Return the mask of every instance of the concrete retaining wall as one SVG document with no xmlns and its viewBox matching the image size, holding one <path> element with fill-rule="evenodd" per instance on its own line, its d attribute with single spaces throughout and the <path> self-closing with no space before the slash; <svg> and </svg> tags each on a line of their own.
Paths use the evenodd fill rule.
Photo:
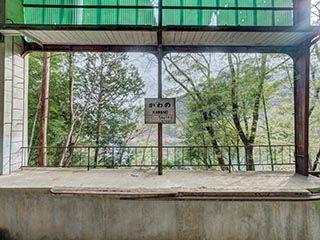
<svg viewBox="0 0 320 240">
<path fill-rule="evenodd" d="M 281 239 L 299 240 L 320 239 L 320 202 L 278 202 L 212 201 L 180 201 L 158 200 L 121 200 L 102 195 L 91 196 L 81 195 L 61 195 L 53 196 L 48 189 L 0 189 L 0 238 L 5 239 L 138 239 L 215 239 L 220 240 L 227 239 L 231 240 L 242 239 L 262 240 Z"/>
</svg>

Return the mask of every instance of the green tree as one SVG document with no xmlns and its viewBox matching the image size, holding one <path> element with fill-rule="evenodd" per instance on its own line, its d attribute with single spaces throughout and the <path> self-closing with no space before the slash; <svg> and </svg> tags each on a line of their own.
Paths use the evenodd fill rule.
<svg viewBox="0 0 320 240">
<path fill-rule="evenodd" d="M 97 146 L 104 145 L 125 145 L 128 137 L 132 131 L 136 129 L 136 122 L 135 118 L 141 109 L 137 101 L 143 94 L 143 90 L 144 84 L 135 66 L 129 63 L 128 55 L 123 53 L 118 54 L 114 53 L 87 53 L 83 56 L 84 67 L 80 74 L 81 80 L 77 86 L 77 104 L 81 110 L 86 112 L 84 118 L 84 123 L 82 135 L 88 142 Z M 99 164 L 100 158 L 99 148 L 97 148 L 95 155 L 95 164 Z"/>
<path fill-rule="evenodd" d="M 136 68 L 129 61 L 127 54 L 101 53 L 87 53 L 81 54 L 67 53 L 51 54 L 51 63 L 49 99 L 48 142 L 48 146 L 59 146 L 63 145 L 70 146 L 76 145 L 79 141 L 83 144 L 108 145 L 125 145 L 132 133 L 136 127 L 136 119 L 141 109 L 138 99 L 142 96 L 144 84 Z M 39 101 L 41 92 L 42 66 L 43 64 L 41 54 L 32 54 L 30 57 L 29 107 L 30 133 L 33 133 L 30 139 L 30 145 L 38 145 L 37 137 L 39 132 Z M 62 153 L 54 152 L 55 158 L 61 153 L 60 165 L 67 165 L 73 156 L 73 151 L 70 147 L 68 157 L 66 148 Z M 96 162 L 99 163 L 99 153 L 97 149 L 96 156 Z M 56 164 L 59 162 L 55 162 L 51 164 Z"/>
<path fill-rule="evenodd" d="M 232 54 L 227 55 L 231 81 L 231 94 L 232 116 L 234 125 L 241 140 L 245 146 L 245 157 L 247 170 L 255 170 L 253 156 L 253 145 L 255 142 L 259 117 L 259 113 L 263 92 L 264 86 L 267 76 L 266 77 L 267 65 L 267 55 L 264 54 L 260 57 L 248 58 L 244 63 L 238 55 Z"/>
<path fill-rule="evenodd" d="M 227 134 L 221 132 L 220 126 L 221 122 L 217 121 L 217 117 L 222 118 L 221 112 L 223 112 L 225 107 L 224 102 L 221 98 L 224 98 L 225 92 L 223 87 L 223 83 L 216 81 L 217 79 L 212 76 L 211 57 L 204 54 L 179 54 L 175 55 L 167 55 L 164 60 L 164 65 L 169 80 L 177 84 L 178 88 L 174 87 L 175 91 L 175 94 L 181 94 L 186 95 L 185 107 L 188 111 L 187 117 L 188 121 L 184 125 L 186 132 L 186 142 L 191 145 L 197 144 L 204 145 L 211 145 L 214 153 L 217 157 L 218 163 L 222 170 L 227 170 L 225 157 L 220 148 L 222 141 L 228 138 L 220 136 Z M 209 167 L 214 164 L 205 152 L 201 157 L 203 162 Z M 213 92 L 209 90 L 217 86 L 221 91 Z"/>
<path fill-rule="evenodd" d="M 68 112 L 67 105 L 64 104 L 67 100 L 68 95 L 65 86 L 68 80 L 64 78 L 63 54 L 51 54 L 50 78 L 49 101 L 48 130 L 47 145 L 52 146 L 63 145 L 64 135 L 67 128 L 67 118 L 64 118 Z M 31 53 L 29 57 L 29 105 L 28 109 L 29 119 L 29 146 L 39 146 L 39 118 L 41 90 L 42 73 L 43 65 L 43 60 L 42 53 Z M 37 160 L 35 151 L 30 153 L 30 158 L 32 164 L 35 164 Z M 48 159 L 54 153 L 48 152 Z"/>
<path fill-rule="evenodd" d="M 239 168 L 243 160 L 248 170 L 255 170 L 254 161 L 253 146 L 257 141 L 265 143 L 271 143 L 272 134 L 269 126 L 273 121 L 274 115 L 268 121 L 268 129 L 264 127 L 266 123 L 268 107 L 274 106 L 268 102 L 274 101 L 281 102 L 280 95 L 273 95 L 275 91 L 290 96 L 292 89 L 283 83 L 283 79 L 288 79 L 287 73 L 280 68 L 289 60 L 288 56 L 283 59 L 276 55 L 254 54 L 221 54 L 217 55 L 205 54 L 178 54 L 166 56 L 164 65 L 169 79 L 176 84 L 169 93 L 184 96 L 184 106 L 187 110 L 184 126 L 186 143 L 192 145 L 210 145 L 217 149 L 215 154 L 220 166 L 224 166 L 228 155 L 222 145 L 239 145 L 241 141 L 245 149 L 244 160 L 240 158 L 238 148 L 232 150 Z M 209 165 L 213 164 L 207 159 L 201 160 Z M 277 126 L 272 125 L 271 129 L 276 132 Z M 293 115 L 290 110 L 287 115 Z M 291 107 L 293 107 L 291 98 Z M 288 140 L 283 138 L 285 142 Z"/>
</svg>

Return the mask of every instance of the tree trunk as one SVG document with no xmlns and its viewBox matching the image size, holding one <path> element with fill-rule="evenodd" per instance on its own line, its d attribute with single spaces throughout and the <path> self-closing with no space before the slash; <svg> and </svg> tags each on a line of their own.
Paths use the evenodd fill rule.
<svg viewBox="0 0 320 240">
<path fill-rule="evenodd" d="M 266 108 L 265 97 L 263 93 L 262 98 L 263 106 L 265 118 L 266 127 L 268 142 L 268 146 L 270 157 L 271 166 L 271 170 L 274 171 L 274 163 L 272 154 L 271 137 L 269 125 L 268 117 Z"/>
<path fill-rule="evenodd" d="M 48 111 L 48 104 L 49 92 L 50 70 L 50 53 L 46 52 L 44 52 L 43 57 L 43 74 L 42 83 L 41 102 L 40 119 L 39 140 L 39 153 L 38 158 L 39 166 L 46 166 L 48 165 L 47 160 L 47 133 Z"/>
<path fill-rule="evenodd" d="M 237 141 L 236 154 L 237 161 L 238 171 L 242 170 L 241 169 L 241 165 L 240 154 L 239 146 L 240 142 L 239 144 L 240 141 L 238 137 Z"/>
<path fill-rule="evenodd" d="M 253 146 L 251 145 L 246 145 L 245 148 L 245 152 L 246 166 L 246 170 L 249 171 L 255 171 L 255 168 L 253 158 Z"/>
<path fill-rule="evenodd" d="M 99 108 L 97 116 L 97 121 L 96 138 L 96 147 L 94 160 L 95 164 L 95 166 L 98 166 L 99 162 L 99 148 L 101 141 L 102 122 L 101 119 L 101 112 Z M 99 107 L 100 109 L 100 106 Z"/>
<path fill-rule="evenodd" d="M 175 61 L 168 57 L 166 59 L 171 63 L 182 76 L 184 76 L 187 81 L 187 84 L 184 83 L 180 81 L 179 80 L 169 69 L 165 61 L 164 62 L 165 69 L 166 71 L 172 79 L 174 81 L 187 93 L 194 99 L 194 101 L 198 103 L 200 109 L 203 102 L 201 94 L 197 88 L 195 81 L 194 83 L 191 77 L 187 75 L 183 69 L 179 68 L 179 67 Z M 212 140 L 211 139 L 211 144 L 213 148 L 215 153 L 218 157 L 217 159 L 221 170 L 227 170 L 229 169 L 227 165 L 225 164 L 225 160 L 222 155 L 220 147 L 218 141 L 216 140 L 216 136 L 215 129 L 211 126 L 206 126 L 205 128 Z M 202 112 L 202 116 L 205 122 L 209 121 L 211 117 L 209 115 L 207 111 L 203 111 L 205 112 Z M 208 161 L 204 161 L 204 162 L 210 169 L 211 165 Z M 191 87 L 191 89 L 188 88 L 188 83 Z M 207 77 L 210 77 L 210 74 L 208 73 Z M 207 71 L 210 72 L 210 70 Z"/>
<path fill-rule="evenodd" d="M 237 78 L 239 69 L 236 69 L 233 63 L 232 56 L 231 54 L 228 54 L 228 63 L 230 71 L 231 77 L 231 94 L 232 112 L 232 116 L 234 124 L 237 130 L 239 136 L 241 140 L 245 146 L 245 150 L 246 162 L 247 170 L 252 171 L 256 168 L 254 167 L 253 154 L 253 146 L 250 146 L 255 143 L 255 138 L 257 130 L 259 115 L 260 104 L 263 92 L 264 83 L 266 76 L 266 65 L 267 59 L 266 55 L 262 55 L 261 60 L 260 70 L 258 80 L 258 86 L 257 91 L 255 94 L 253 107 L 252 112 L 252 120 L 250 132 L 247 130 L 246 134 L 241 125 L 240 117 L 239 112 L 239 101 L 237 91 L 238 87 Z"/>
<path fill-rule="evenodd" d="M 227 170 L 229 169 L 227 165 L 226 166 L 225 161 L 222 155 L 220 147 L 218 143 L 215 139 L 215 132 L 212 126 L 210 125 L 205 127 L 211 138 L 211 144 L 213 148 L 214 151 L 218 157 L 217 159 L 221 170 Z M 205 121 L 207 121 L 209 120 L 209 116 L 208 112 L 203 112 L 202 114 Z M 212 166 L 208 165 L 206 165 L 210 168 Z"/>
<path fill-rule="evenodd" d="M 29 141 L 29 149 L 27 154 L 28 158 L 28 166 L 30 161 L 31 155 L 31 148 L 33 144 L 33 140 L 36 127 L 37 120 L 40 108 L 41 100 L 41 93 L 38 100 L 37 107 L 35 113 L 33 122 L 32 127 L 31 133 Z"/>
<path fill-rule="evenodd" d="M 74 101 L 74 91 L 73 93 L 74 85 L 74 81 L 73 62 L 73 53 L 68 53 L 69 72 L 69 125 L 71 130 L 72 128 L 72 132 L 73 134 L 73 129 L 75 124 L 74 107 L 73 103 Z M 69 156 L 67 162 L 68 162 L 73 159 L 74 149 L 72 146 L 74 145 L 73 140 L 73 135 L 72 133 L 70 137 L 70 142 L 68 143 L 69 149 Z M 71 148 L 70 146 L 71 144 Z"/>
<path fill-rule="evenodd" d="M 312 169 L 312 171 L 315 171 L 319 162 L 320 156 L 320 147 L 316 156 L 316 160 L 314 162 Z"/>
<path fill-rule="evenodd" d="M 74 130 L 75 122 L 73 100 L 74 93 L 73 95 L 74 82 L 73 63 L 73 55 L 72 53 L 68 53 L 67 57 L 68 61 L 68 69 L 69 87 L 68 91 L 69 95 L 69 129 L 66 140 L 65 145 L 59 164 L 60 167 L 67 165 L 69 162 L 73 157 L 74 148 L 70 147 L 70 143 L 72 146 L 72 138 Z M 67 160 L 65 162 L 66 154 L 69 149 L 69 156 Z"/>
<path fill-rule="evenodd" d="M 64 161 L 66 154 L 68 150 L 67 146 L 69 146 L 71 139 L 74 129 L 74 126 L 75 122 L 72 122 L 71 126 L 70 126 L 66 141 L 65 147 L 62 154 L 59 164 L 60 167 L 67 165 L 67 161 L 66 164 Z"/>
</svg>

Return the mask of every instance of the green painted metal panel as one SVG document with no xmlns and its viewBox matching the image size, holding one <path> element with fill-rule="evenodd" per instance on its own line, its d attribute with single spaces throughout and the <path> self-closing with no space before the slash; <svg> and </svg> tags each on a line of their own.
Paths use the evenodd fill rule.
<svg viewBox="0 0 320 240">
<path fill-rule="evenodd" d="M 221 0 L 219 7 L 229 7 L 252 8 L 257 8 L 256 10 L 218 10 L 217 25 L 224 25 L 257 26 L 289 26 L 293 24 L 292 15 L 292 11 L 264 10 L 259 10 L 258 8 L 272 7 L 292 7 L 292 0 L 229 0 Z"/>
<path fill-rule="evenodd" d="M 277 7 L 292 7 L 293 3 L 292 0 L 273 0 L 274 2 L 274 6 Z"/>
<path fill-rule="evenodd" d="M 217 17 L 216 25 L 221 26 L 234 26 L 239 25 L 238 22 L 238 11 L 234 10 L 220 10 L 215 13 Z M 234 0 L 219 0 L 217 6 L 220 7 L 238 7 L 236 3 L 238 2 Z"/>
<path fill-rule="evenodd" d="M 166 26 L 170 25 L 177 26 L 189 25 L 190 26 L 206 26 L 210 25 L 225 26 L 289 26 L 293 24 L 292 15 L 292 10 L 267 10 L 258 8 L 267 8 L 292 7 L 292 0 L 163 0 L 162 25 Z M 62 7 L 50 8 L 39 8 L 25 7 L 25 23 L 40 24 L 79 24 L 102 25 L 156 25 L 155 15 L 155 8 L 145 9 L 139 8 L 139 6 L 152 6 L 151 0 L 23 0 L 27 4 L 54 4 Z M 86 6 L 90 5 L 95 6 L 113 6 L 116 8 L 63 8 L 64 5 L 69 5 Z M 219 9 L 197 9 L 197 7 L 219 7 Z M 117 8 L 117 6 L 136 6 L 136 8 Z M 240 9 L 227 9 L 231 7 Z M 254 8 L 247 10 L 242 8 Z M 183 7 L 194 7 L 188 9 Z"/>
<path fill-rule="evenodd" d="M 23 10 L 22 1 L 20 0 L 6 0 L 5 5 L 5 18 L 7 23 L 9 23 L 22 24 L 23 22 L 24 15 L 23 14 Z"/>
<path fill-rule="evenodd" d="M 270 11 L 258 11 L 257 14 L 257 25 L 260 26 L 270 26 L 274 25 L 273 23 L 274 13 Z M 291 22 L 293 21 L 291 20 L 290 20 Z"/>
<path fill-rule="evenodd" d="M 276 12 L 275 13 L 275 26 L 291 26 L 292 24 L 292 13 L 288 11 L 278 11 Z"/>
<path fill-rule="evenodd" d="M 64 24 L 79 25 L 151 25 L 155 26 L 156 22 L 153 8 L 143 9 L 138 6 L 148 6 L 152 7 L 150 0 L 25 0 L 24 4 L 39 4 L 37 5 L 45 4 L 50 5 L 48 4 L 58 5 L 58 7 L 52 7 L 48 8 L 44 7 L 24 7 L 25 17 L 25 23 L 30 24 L 55 24 L 62 25 Z M 64 5 L 87 6 L 115 6 L 115 8 L 63 8 Z M 137 6 L 137 8 L 125 8 L 117 9 L 116 6 Z"/>
<path fill-rule="evenodd" d="M 213 14 L 212 10 L 189 9 L 163 9 L 163 25 L 189 25 L 202 26 L 209 25 L 212 19 L 212 14 Z M 163 6 L 175 6 L 182 7 L 187 6 L 191 7 L 206 6 L 212 7 L 212 0 L 163 0 Z"/>
<path fill-rule="evenodd" d="M 267 8 L 292 7 L 292 0 L 183 0 L 163 0 L 163 6 L 165 7 L 163 10 L 163 25 L 197 25 L 238 26 L 289 26 L 293 24 L 292 15 L 292 10 L 283 11 L 259 9 L 258 8 Z M 183 9 L 183 7 L 219 7 L 219 10 L 205 10 Z M 225 8 L 239 8 L 256 8 L 258 10 L 228 9 L 222 9 Z M 169 9 L 174 6 L 175 7 L 182 7 L 179 9 Z"/>
</svg>

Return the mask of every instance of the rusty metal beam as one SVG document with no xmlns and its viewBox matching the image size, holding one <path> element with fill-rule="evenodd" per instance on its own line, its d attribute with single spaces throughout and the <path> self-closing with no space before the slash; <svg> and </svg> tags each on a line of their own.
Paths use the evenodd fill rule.
<svg viewBox="0 0 320 240">
<path fill-rule="evenodd" d="M 25 42 L 24 45 L 25 52 L 26 54 L 33 51 L 38 51 L 45 52 L 43 51 L 54 52 L 146 52 L 150 53 L 157 54 L 157 46 L 150 46 L 146 45 L 142 46 L 130 45 L 66 45 L 42 45 L 42 46 L 36 43 L 31 43 Z"/>
<path fill-rule="evenodd" d="M 137 25 L 139 26 L 129 25 L 58 25 L 46 24 L 42 25 L 34 24 L 0 24 L 0 30 L 15 30 L 19 31 L 28 30 L 61 31 L 102 31 L 152 31 L 156 32 L 160 30 L 161 31 L 183 31 L 210 32 L 214 31 L 221 32 L 310 32 L 319 33 L 319 26 L 314 26 L 306 25 L 302 27 L 297 25 L 291 26 L 228 26 L 165 26 Z M 302 20 L 295 20 L 298 21 L 304 21 Z"/>
<path fill-rule="evenodd" d="M 42 46 L 36 43 L 31 43 L 25 42 L 24 49 L 24 54 L 27 54 L 33 51 L 37 51 L 62 52 L 122 52 L 144 52 L 154 54 L 156 55 L 158 52 L 158 46 L 151 46 L 143 45 L 145 46 L 125 45 L 42 45 Z M 225 53 L 277 53 L 290 54 L 296 50 L 296 46 L 242 46 L 162 46 L 164 56 L 165 55 L 174 52 L 179 53 L 188 52 L 192 52 Z"/>
<path fill-rule="evenodd" d="M 183 52 L 195 53 L 199 52 L 216 53 L 279 53 L 291 55 L 290 54 L 295 51 L 296 47 L 297 46 L 193 46 L 195 45 L 189 46 L 173 46 L 165 45 L 167 46 L 163 46 L 163 48 L 164 54 L 168 54 L 174 52 L 178 53 Z"/>
</svg>

